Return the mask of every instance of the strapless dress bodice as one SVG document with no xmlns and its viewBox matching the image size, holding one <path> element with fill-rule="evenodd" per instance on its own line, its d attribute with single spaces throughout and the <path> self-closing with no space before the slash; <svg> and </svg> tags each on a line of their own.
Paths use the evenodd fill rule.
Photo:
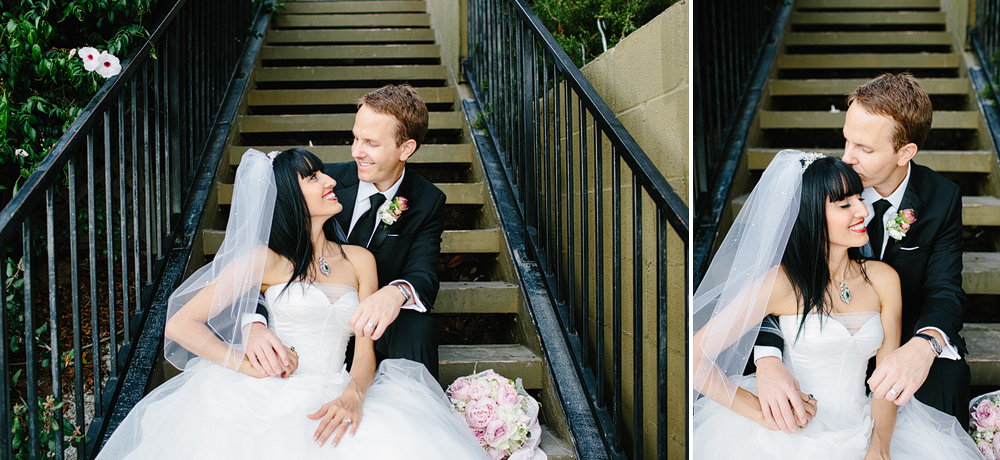
<svg viewBox="0 0 1000 460">
<path fill-rule="evenodd" d="M 271 286 L 264 292 L 270 317 L 268 325 L 286 346 L 294 346 L 300 358 L 298 372 L 328 373 L 343 368 L 347 344 L 352 333 L 347 323 L 359 303 L 357 290 L 349 286 L 317 283 L 291 282 Z"/>
</svg>

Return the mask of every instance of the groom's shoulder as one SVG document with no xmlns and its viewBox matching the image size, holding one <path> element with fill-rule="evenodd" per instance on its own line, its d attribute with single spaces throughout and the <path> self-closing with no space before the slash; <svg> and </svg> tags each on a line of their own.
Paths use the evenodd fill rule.
<svg viewBox="0 0 1000 460">
<path fill-rule="evenodd" d="M 412 169 L 411 168 L 407 168 L 405 175 L 404 181 L 409 182 L 409 188 L 435 201 L 444 196 L 444 192 L 439 189 L 436 185 Z"/>
<path fill-rule="evenodd" d="M 960 194 L 960 187 L 952 181 L 930 168 L 911 161 L 911 180 L 918 184 L 924 193 L 930 193 L 936 196 L 944 196 Z"/>
<path fill-rule="evenodd" d="M 352 186 L 358 184 L 357 165 L 353 160 L 348 162 L 336 163 L 328 163 L 324 164 L 324 173 L 336 180 L 339 186 L 346 187 Z"/>
</svg>

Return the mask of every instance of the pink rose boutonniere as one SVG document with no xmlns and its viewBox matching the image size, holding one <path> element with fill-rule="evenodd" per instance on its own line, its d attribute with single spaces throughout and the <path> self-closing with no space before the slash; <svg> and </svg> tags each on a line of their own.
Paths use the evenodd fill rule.
<svg viewBox="0 0 1000 460">
<path fill-rule="evenodd" d="M 377 213 L 385 228 L 395 223 L 402 213 L 404 211 L 408 210 L 408 199 L 397 195 L 392 201 L 388 201 L 382 204 L 378 210 Z"/>
<path fill-rule="evenodd" d="M 885 227 L 888 232 L 889 236 L 898 242 L 905 237 L 912 224 L 917 220 L 913 209 L 904 209 L 890 216 L 886 221 Z"/>
</svg>

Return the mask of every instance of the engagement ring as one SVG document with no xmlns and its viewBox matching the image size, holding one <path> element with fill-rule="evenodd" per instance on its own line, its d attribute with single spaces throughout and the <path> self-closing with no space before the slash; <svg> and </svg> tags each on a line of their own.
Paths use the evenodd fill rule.
<svg viewBox="0 0 1000 460">
<path fill-rule="evenodd" d="M 814 394 L 809 394 L 808 397 L 809 395 L 809 400 L 813 400 L 815 399 L 813 395 Z"/>
<path fill-rule="evenodd" d="M 350 418 L 345 418 L 342 420 L 342 424 L 343 423 L 351 424 L 352 422 Z"/>
<path fill-rule="evenodd" d="M 295 347 L 293 346 L 291 347 L 290 348 L 291 351 L 295 351 Z"/>
</svg>

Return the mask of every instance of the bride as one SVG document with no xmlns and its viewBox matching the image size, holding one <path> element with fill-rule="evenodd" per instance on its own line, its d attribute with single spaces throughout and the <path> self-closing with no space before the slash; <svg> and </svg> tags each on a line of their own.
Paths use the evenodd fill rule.
<svg viewBox="0 0 1000 460">
<path fill-rule="evenodd" d="M 266 155 L 252 149 L 245 154 L 238 169 L 225 240 L 213 262 L 198 270 L 170 296 L 164 356 L 184 372 L 155 389 L 135 406 L 104 446 L 97 458 L 302 459 L 489 458 L 464 422 L 454 414 L 439 385 L 421 364 L 403 360 L 386 360 L 376 369 L 372 339 L 357 337 L 351 373 L 345 371 L 345 350 L 351 331 L 347 324 L 360 299 L 377 290 L 375 260 L 365 249 L 328 240 L 322 229 L 323 223 L 343 208 L 332 191 L 335 181 L 323 173 L 323 162 L 306 150 L 296 148 Z M 273 316 L 271 327 L 288 347 L 280 378 L 260 374 L 243 359 L 243 318 L 256 310 L 259 292 L 263 292 Z"/>
<path fill-rule="evenodd" d="M 879 261 L 865 261 L 858 250 L 868 239 L 863 222 L 868 212 L 860 196 L 863 186 L 857 174 L 842 161 L 817 154 L 786 150 L 778 153 L 761 178 L 723 242 L 694 297 L 693 384 L 695 390 L 693 451 L 698 459 L 732 458 L 736 454 L 743 459 L 926 459 L 930 458 L 981 459 L 977 448 L 952 417 L 914 400 L 898 408 L 893 402 L 866 396 L 864 383 L 868 361 L 873 354 L 878 362 L 899 346 L 901 330 L 901 298 L 899 278 L 891 267 Z M 795 433 L 787 434 L 767 424 L 755 394 L 755 377 L 742 375 L 764 316 L 778 315 L 777 332 L 785 338 L 784 363 L 799 381 L 808 415 Z"/>
</svg>

